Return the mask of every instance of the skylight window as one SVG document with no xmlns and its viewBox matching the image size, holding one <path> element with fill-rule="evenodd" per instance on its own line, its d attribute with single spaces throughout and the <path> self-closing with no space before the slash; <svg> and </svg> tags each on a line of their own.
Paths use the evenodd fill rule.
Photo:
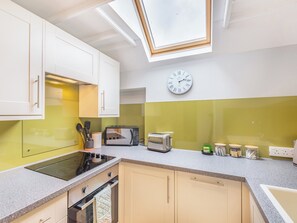
<svg viewBox="0 0 297 223">
<path fill-rule="evenodd" d="M 204 45 L 209 45 L 211 40 L 211 26 L 210 28 L 211 20 L 211 0 L 135 0 L 136 7 L 141 21 L 146 39 L 152 55 L 163 53 L 190 49 L 200 47 Z"/>
</svg>

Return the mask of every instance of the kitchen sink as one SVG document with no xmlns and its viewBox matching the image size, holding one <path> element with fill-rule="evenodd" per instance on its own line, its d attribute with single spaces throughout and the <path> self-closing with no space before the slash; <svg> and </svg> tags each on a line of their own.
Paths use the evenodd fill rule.
<svg viewBox="0 0 297 223">
<path fill-rule="evenodd" d="M 261 185 L 262 188 L 275 207 L 283 218 L 286 223 L 297 222 L 297 214 L 296 210 L 297 200 L 297 190 L 281 187 L 272 186 L 268 185 Z"/>
</svg>

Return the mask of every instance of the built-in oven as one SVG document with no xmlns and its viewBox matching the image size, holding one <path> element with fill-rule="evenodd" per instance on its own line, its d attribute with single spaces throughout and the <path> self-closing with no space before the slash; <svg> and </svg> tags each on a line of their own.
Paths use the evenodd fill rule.
<svg viewBox="0 0 297 223">
<path fill-rule="evenodd" d="M 87 181 L 77 186 L 69 191 L 68 198 L 68 223 L 95 223 L 97 218 L 96 216 L 98 212 L 96 209 L 96 201 L 95 196 L 99 193 L 103 191 L 106 187 L 110 187 L 111 194 L 110 198 L 110 202 L 107 208 L 111 208 L 111 217 L 112 223 L 118 223 L 118 165 L 117 165 L 108 169 Z"/>
</svg>

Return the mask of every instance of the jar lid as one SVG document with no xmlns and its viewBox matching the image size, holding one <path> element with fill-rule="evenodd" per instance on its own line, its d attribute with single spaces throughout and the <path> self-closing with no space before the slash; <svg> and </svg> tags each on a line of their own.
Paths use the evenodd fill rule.
<svg viewBox="0 0 297 223">
<path fill-rule="evenodd" d="M 214 143 L 216 147 L 217 146 L 226 146 L 226 144 L 222 143 Z"/>
<path fill-rule="evenodd" d="M 250 145 L 245 145 L 245 148 L 250 149 L 258 149 L 260 147 L 256 146 Z"/>
<path fill-rule="evenodd" d="M 232 148 L 241 148 L 243 146 L 239 144 L 230 144 L 228 145 Z"/>
</svg>

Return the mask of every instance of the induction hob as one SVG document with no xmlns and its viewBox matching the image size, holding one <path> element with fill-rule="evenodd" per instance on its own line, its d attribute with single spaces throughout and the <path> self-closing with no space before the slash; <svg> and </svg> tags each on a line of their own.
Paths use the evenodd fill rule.
<svg viewBox="0 0 297 223">
<path fill-rule="evenodd" d="M 36 164 L 26 167 L 25 168 L 41 173 L 61 179 L 68 181 L 69 180 L 85 172 L 98 166 L 111 160 L 116 157 L 86 152 L 80 152 L 80 151 L 71 154 L 56 158 Z"/>
</svg>

